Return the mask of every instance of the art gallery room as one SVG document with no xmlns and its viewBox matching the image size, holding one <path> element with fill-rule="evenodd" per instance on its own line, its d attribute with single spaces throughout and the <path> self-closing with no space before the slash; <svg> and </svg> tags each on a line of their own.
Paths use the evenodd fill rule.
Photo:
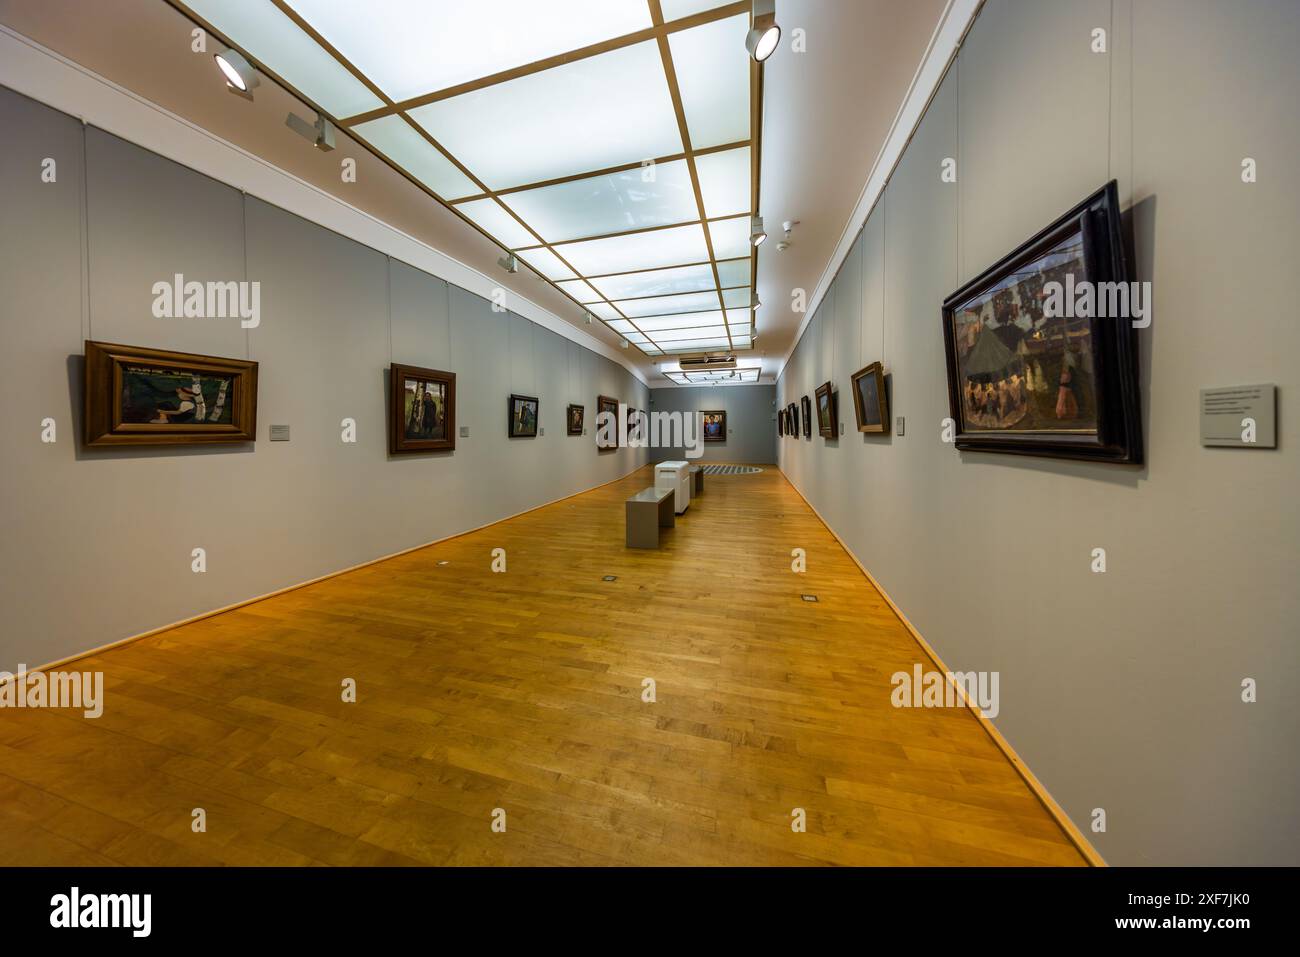
<svg viewBox="0 0 1300 957">
<path fill-rule="evenodd" d="M 92 928 L 96 867 L 149 868 L 158 895 L 234 869 L 292 895 L 307 867 L 401 883 L 399 867 L 762 868 L 798 884 L 807 867 L 846 866 L 902 906 L 945 906 L 955 885 L 896 885 L 888 875 L 994 867 L 968 893 L 1082 893 L 1088 920 L 1167 916 L 1159 894 L 1247 891 L 1258 874 L 1300 864 L 1300 588 L 1299 330 L 1293 285 L 1300 256 L 1300 1 L 1267 0 L 0 0 L 0 500 L 0 866 L 82 888 L 32 919 Z M 1215 888 L 1165 874 L 1138 887 L 1118 871 L 1224 868 Z M 1189 901 L 1181 919 L 1218 920 L 1226 903 Z"/>
</svg>

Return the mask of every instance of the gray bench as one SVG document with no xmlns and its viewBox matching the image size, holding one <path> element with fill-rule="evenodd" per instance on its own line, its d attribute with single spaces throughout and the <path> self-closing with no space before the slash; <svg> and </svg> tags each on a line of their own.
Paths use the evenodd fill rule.
<svg viewBox="0 0 1300 957">
<path fill-rule="evenodd" d="M 698 497 L 704 495 L 704 470 L 699 466 L 692 466 L 690 470 L 692 481 L 692 498 Z"/>
<path fill-rule="evenodd" d="M 626 522 L 626 547 L 645 548 L 659 548 L 660 528 L 675 526 L 674 489 L 658 489 L 652 486 L 639 491 L 628 499 L 625 504 Z"/>
</svg>

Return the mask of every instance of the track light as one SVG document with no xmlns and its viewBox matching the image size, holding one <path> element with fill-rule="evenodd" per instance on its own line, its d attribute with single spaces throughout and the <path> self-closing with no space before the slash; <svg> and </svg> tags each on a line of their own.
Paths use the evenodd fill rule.
<svg viewBox="0 0 1300 957">
<path fill-rule="evenodd" d="M 751 297 L 751 301 L 750 308 L 755 309 L 759 308 L 762 304 L 757 294 L 752 292 Z"/>
<path fill-rule="evenodd" d="M 775 20 L 775 0 L 753 0 L 751 28 L 747 35 L 745 43 L 748 53 L 755 61 L 762 63 L 773 53 L 780 39 L 781 31 Z"/>
<path fill-rule="evenodd" d="M 324 152 L 332 151 L 335 147 L 335 137 L 333 124 L 323 116 L 318 116 L 314 126 L 290 111 L 286 118 L 286 126 L 306 139 L 313 142 L 316 148 Z"/>
<path fill-rule="evenodd" d="M 585 321 L 586 325 L 593 325 L 593 317 L 589 310 L 585 314 Z"/>
<path fill-rule="evenodd" d="M 756 248 L 766 240 L 767 235 L 763 227 L 763 217 L 755 216 L 751 218 L 751 229 L 750 242 Z"/>
<path fill-rule="evenodd" d="M 508 272 L 513 274 L 518 272 L 518 262 L 516 257 L 513 253 L 510 253 L 498 259 L 498 264 Z"/>
<path fill-rule="evenodd" d="M 228 90 L 247 99 L 252 100 L 252 89 L 259 85 L 260 81 L 256 71 L 243 55 L 232 49 L 213 55 L 226 80 Z"/>
<path fill-rule="evenodd" d="M 621 349 L 629 349 L 629 341 L 625 338 L 621 338 L 619 344 Z"/>
</svg>

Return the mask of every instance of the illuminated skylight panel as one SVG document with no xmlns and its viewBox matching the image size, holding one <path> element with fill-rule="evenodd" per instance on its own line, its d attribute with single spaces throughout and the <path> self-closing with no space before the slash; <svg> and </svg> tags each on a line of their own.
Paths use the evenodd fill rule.
<svg viewBox="0 0 1300 957">
<path fill-rule="evenodd" d="M 564 291 L 582 303 L 600 302 L 602 298 L 599 293 L 583 280 L 558 281 L 557 285 Z"/>
<path fill-rule="evenodd" d="M 319 33 L 394 100 L 404 100 L 505 71 L 652 26 L 645 0 L 494 0 L 369 0 L 362 4 L 336 0 L 291 0 L 293 6 Z M 212 0 L 227 7 L 251 6 L 248 0 Z"/>
<path fill-rule="evenodd" d="M 478 90 L 411 110 L 410 115 L 492 189 L 503 189 L 681 152 L 682 144 L 657 44 L 650 40 Z"/>
<path fill-rule="evenodd" d="M 633 318 L 697 312 L 717 307 L 719 300 L 715 290 L 674 296 L 621 300 L 614 303 L 623 314 Z"/>
<path fill-rule="evenodd" d="M 636 318 L 635 323 L 637 327 L 658 339 L 659 330 L 675 329 L 679 331 L 678 338 L 685 338 L 686 330 L 724 325 L 726 320 L 721 310 L 665 316 Z"/>
<path fill-rule="evenodd" d="M 750 152 L 748 146 L 737 149 L 697 156 L 695 161 L 706 215 L 709 219 L 741 213 L 750 213 L 751 190 Z"/>
<path fill-rule="evenodd" d="M 699 218 L 687 161 L 679 160 L 503 195 L 502 199 L 548 242 L 557 242 L 618 232 L 688 222 Z"/>
<path fill-rule="evenodd" d="M 584 276 L 597 276 L 608 273 L 625 272 L 672 265 L 705 261 L 708 256 L 702 225 L 697 224 L 629 235 L 559 245 L 555 249 Z"/>
<path fill-rule="evenodd" d="M 748 13 L 670 34 L 669 43 L 693 149 L 698 149 L 750 139 L 750 60 L 744 46 L 750 19 Z"/>
<path fill-rule="evenodd" d="M 748 306 L 751 300 L 753 294 L 751 290 L 747 285 L 743 287 L 723 289 L 722 294 L 724 305 L 729 308 Z"/>
<path fill-rule="evenodd" d="M 748 256 L 742 259 L 723 261 L 717 263 L 719 282 L 722 287 L 747 286 L 751 280 L 751 262 Z"/>
<path fill-rule="evenodd" d="M 751 218 L 747 215 L 742 217 L 709 221 L 709 230 L 715 257 L 719 259 L 728 259 L 748 255 L 751 248 L 750 238 L 751 232 Z"/>
<path fill-rule="evenodd" d="M 605 303 L 594 303 L 585 307 L 594 315 L 606 321 L 615 321 L 622 318 L 613 307 Z"/>
<path fill-rule="evenodd" d="M 688 353 L 718 349 L 726 349 L 732 347 L 728 338 L 720 337 L 718 338 L 708 339 L 673 341 L 663 341 L 656 339 L 657 345 L 666 353 Z"/>
<path fill-rule="evenodd" d="M 481 192 L 473 182 L 404 120 L 396 116 L 388 116 L 352 127 L 352 132 L 369 143 L 420 182 L 427 186 L 443 199 L 452 199 Z"/>
<path fill-rule="evenodd" d="M 382 101 L 287 16 L 267 0 L 232 2 L 228 0 L 186 0 L 189 8 L 311 100 L 336 117 L 350 116 L 384 106 Z"/>
<path fill-rule="evenodd" d="M 556 280 L 576 279 L 574 272 L 570 269 L 551 251 L 545 248 L 535 248 L 517 253 L 518 258 L 532 267 L 548 279 Z"/>
<path fill-rule="evenodd" d="M 661 12 L 666 23 L 725 5 L 732 0 L 661 0 Z"/>
<path fill-rule="evenodd" d="M 455 208 L 508 247 L 515 248 L 537 244 L 537 239 L 494 199 L 489 198 L 458 204 Z"/>
<path fill-rule="evenodd" d="M 707 263 L 590 279 L 591 285 L 612 300 L 636 297 L 692 292 L 714 288 L 714 278 L 712 269 Z"/>
</svg>

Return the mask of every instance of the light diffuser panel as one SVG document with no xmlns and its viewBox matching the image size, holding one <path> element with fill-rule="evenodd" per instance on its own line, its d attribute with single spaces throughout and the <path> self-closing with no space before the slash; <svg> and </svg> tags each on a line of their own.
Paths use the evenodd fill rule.
<svg viewBox="0 0 1300 957">
<path fill-rule="evenodd" d="M 600 301 L 602 297 L 587 283 L 581 280 L 559 281 L 558 286 L 581 303 L 588 303 Z"/>
<path fill-rule="evenodd" d="M 750 168 L 750 151 L 747 147 L 704 155 L 696 158 L 696 168 L 707 218 L 712 218 L 750 212 L 751 199 Z"/>
<path fill-rule="evenodd" d="M 687 161 L 679 160 L 590 178 L 505 195 L 501 198 L 548 242 L 558 242 L 630 230 L 687 222 L 699 218 Z"/>
<path fill-rule="evenodd" d="M 458 204 L 455 208 L 485 230 L 508 246 L 514 248 L 531 245 L 537 242 L 536 238 L 502 207 L 496 200 L 490 198 Z"/>
<path fill-rule="evenodd" d="M 750 237 L 751 233 L 751 217 L 747 216 L 736 218 L 710 221 L 709 226 L 711 240 L 715 257 L 722 259 L 744 256 L 748 254 L 751 247 Z"/>
<path fill-rule="evenodd" d="M 615 166 L 680 152 L 682 145 L 657 43 L 648 41 L 413 109 L 409 115 L 494 190 Z"/>
<path fill-rule="evenodd" d="M 717 307 L 719 301 L 716 290 L 679 295 L 615 301 L 614 305 L 625 315 L 632 317 L 655 316 L 696 312 Z"/>
<path fill-rule="evenodd" d="M 672 34 L 669 41 L 692 145 L 696 149 L 749 140 L 750 60 L 744 45 L 749 26 L 749 14 L 740 15 Z"/>
<path fill-rule="evenodd" d="M 694 224 L 631 235 L 566 244 L 556 247 L 557 251 L 585 276 L 590 276 L 702 261 L 709 259 L 702 226 Z"/>
<path fill-rule="evenodd" d="M 353 131 L 445 200 L 475 194 L 479 191 L 472 181 L 405 121 L 396 116 L 388 116 L 356 126 Z"/>
<path fill-rule="evenodd" d="M 647 271 L 592 279 L 590 284 L 610 299 L 617 299 L 698 291 L 714 287 L 714 278 L 711 266 L 704 264 Z"/>
<path fill-rule="evenodd" d="M 719 310 L 667 316 L 638 318 L 634 321 L 637 327 L 657 338 L 657 330 L 676 329 L 680 330 L 725 324 L 724 314 Z"/>
<path fill-rule="evenodd" d="M 348 116 L 382 107 L 382 101 L 268 0 L 234 3 L 229 0 L 188 0 L 187 6 L 219 31 L 328 112 L 337 117 Z"/>
<path fill-rule="evenodd" d="M 722 287 L 746 286 L 750 284 L 751 274 L 751 266 L 750 257 L 740 259 L 730 260 L 717 263 L 719 280 Z"/>
<path fill-rule="evenodd" d="M 293 7 L 327 40 L 392 98 L 399 101 L 507 70 L 649 27 L 651 23 L 645 0 L 547 0 L 494 0 L 490 3 L 461 0 L 368 0 L 364 3 L 349 3 L 338 0 L 292 0 Z M 250 0 L 213 0 L 225 7 L 253 6 Z"/>
<path fill-rule="evenodd" d="M 575 275 L 553 252 L 545 248 L 537 248 L 517 253 L 518 258 L 530 265 L 547 278 L 553 280 L 574 279 Z"/>
</svg>

